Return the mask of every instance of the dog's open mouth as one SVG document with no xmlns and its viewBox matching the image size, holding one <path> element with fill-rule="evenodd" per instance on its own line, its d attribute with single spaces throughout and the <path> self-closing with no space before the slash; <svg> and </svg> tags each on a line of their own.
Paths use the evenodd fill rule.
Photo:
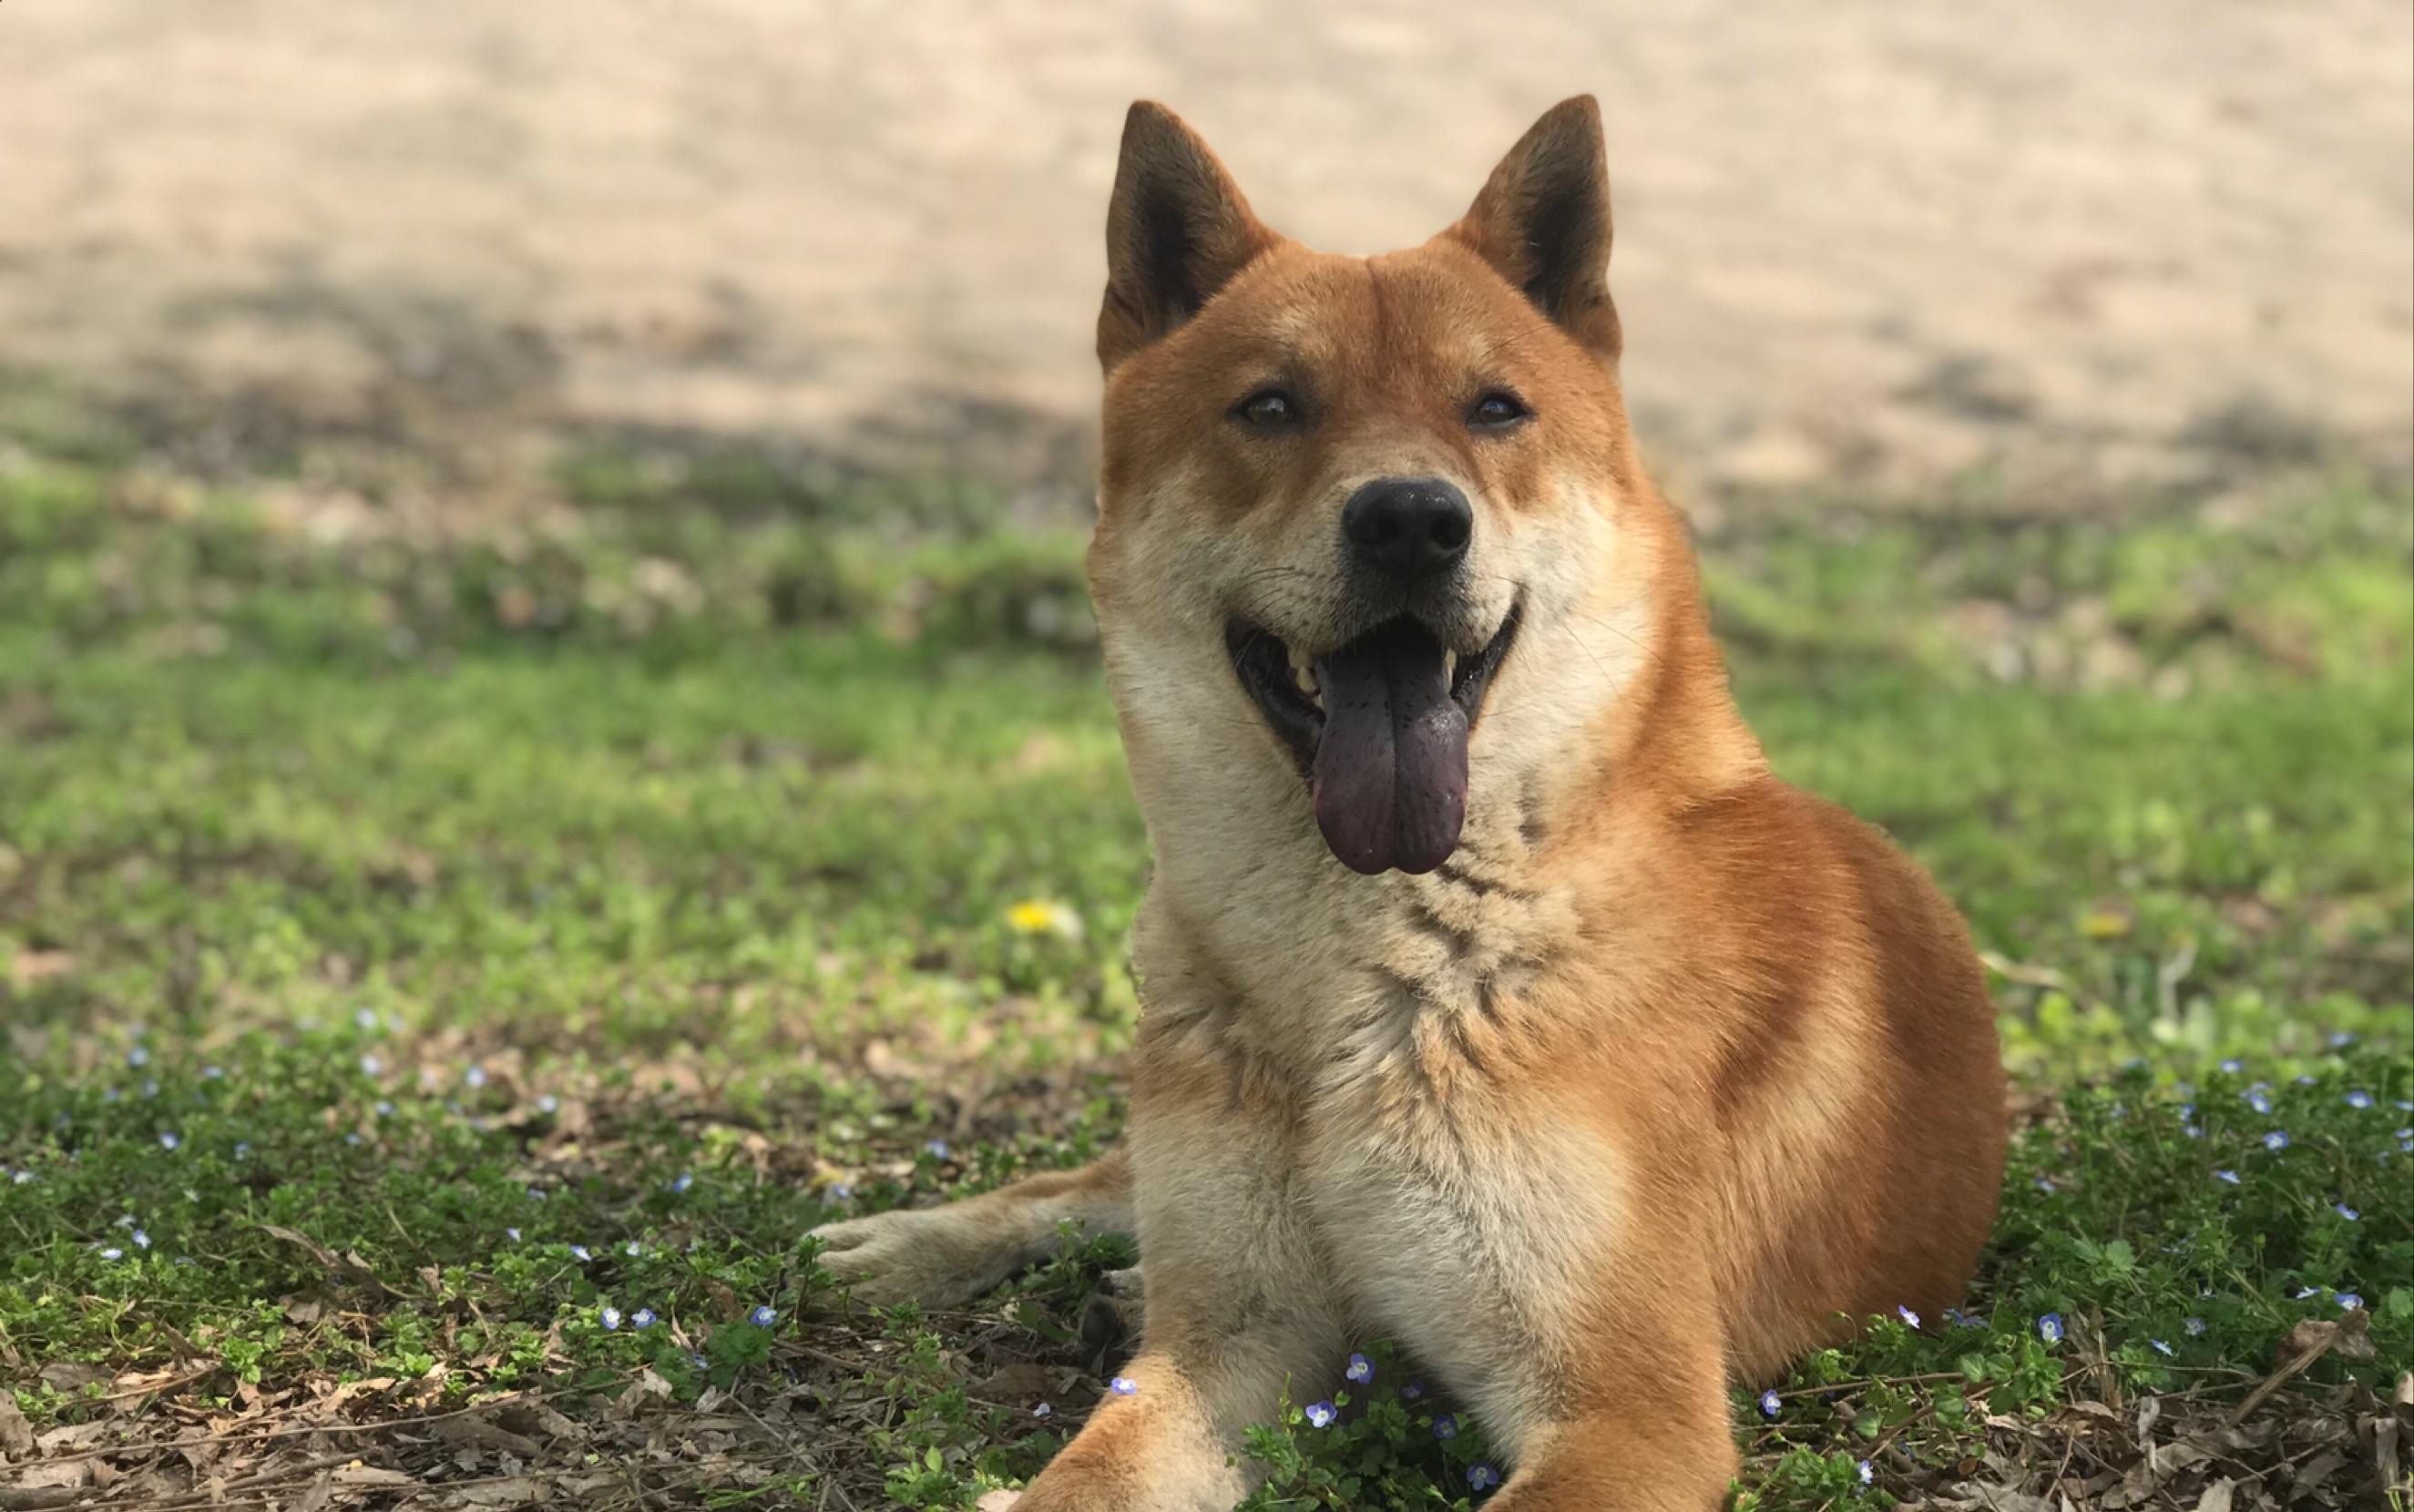
<svg viewBox="0 0 2414 1512">
<path fill-rule="evenodd" d="M 1456 848 L 1467 803 L 1468 738 L 1485 693 L 1515 634 L 1520 612 L 1513 607 L 1489 644 L 1473 657 L 1455 657 L 1423 623 L 1406 615 L 1381 623 L 1330 654 L 1309 660 L 1271 633 L 1236 619 L 1227 628 L 1227 643 L 1237 674 L 1274 731 L 1289 748 L 1310 785 L 1319 827 L 1337 859 L 1369 876 L 1391 868 L 1423 874 L 1441 865 Z"/>
</svg>

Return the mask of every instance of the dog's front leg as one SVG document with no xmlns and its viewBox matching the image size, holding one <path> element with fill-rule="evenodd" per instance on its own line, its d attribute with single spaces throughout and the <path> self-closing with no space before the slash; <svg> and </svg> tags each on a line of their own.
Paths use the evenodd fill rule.
<svg viewBox="0 0 2414 1512">
<path fill-rule="evenodd" d="M 1128 1150 L 1134 1168 L 1139 1238 L 1147 1271 L 1142 1347 L 1084 1427 L 1017 1504 L 1017 1512 L 1227 1512 L 1259 1477 L 1239 1460 L 1244 1430 L 1271 1419 L 1288 1382 L 1322 1379 L 1342 1353 L 1344 1333 L 1329 1287 L 1330 1272 L 1292 1195 L 1294 1124 L 1287 1098 L 1278 1089 L 1249 1086 L 1214 1054 L 1151 1041 L 1145 1023 L 1136 1062 Z"/>
<path fill-rule="evenodd" d="M 1712 1512 L 1722 1506 L 1739 1463 L 1727 1414 L 1718 1321 L 1706 1298 L 1662 1296 L 1650 1304 L 1636 1297 L 1604 1310 L 1595 1349 L 1584 1358 L 1550 1414 L 1522 1431 L 1511 1451 L 1516 1469 L 1486 1512 Z M 1695 1267 L 1647 1273 L 1689 1277 L 1704 1273 Z"/>
</svg>

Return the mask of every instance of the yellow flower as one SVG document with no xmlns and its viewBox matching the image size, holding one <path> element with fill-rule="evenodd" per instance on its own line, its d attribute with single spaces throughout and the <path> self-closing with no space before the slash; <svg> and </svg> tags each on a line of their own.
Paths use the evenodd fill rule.
<svg viewBox="0 0 2414 1512">
<path fill-rule="evenodd" d="M 1016 931 L 1027 934 L 1053 933 L 1066 940 L 1079 939 L 1083 929 L 1079 915 L 1063 904 L 1046 899 L 1027 899 L 1013 906 L 1007 912 L 1007 923 Z"/>
<path fill-rule="evenodd" d="M 2080 920 L 2081 930 L 2091 938 L 2099 939 L 2116 938 L 2127 934 L 2132 926 L 2132 921 L 2127 915 L 2107 909 L 2090 912 Z"/>
</svg>

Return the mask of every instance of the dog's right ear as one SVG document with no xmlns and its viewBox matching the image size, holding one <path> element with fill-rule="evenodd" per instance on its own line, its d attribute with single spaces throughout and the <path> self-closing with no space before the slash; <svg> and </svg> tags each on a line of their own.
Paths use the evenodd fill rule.
<svg viewBox="0 0 2414 1512">
<path fill-rule="evenodd" d="M 1154 101 L 1135 101 L 1126 117 L 1107 227 L 1109 277 L 1097 329 L 1097 353 L 1106 371 L 1190 319 L 1240 269 L 1278 239 L 1253 215 L 1244 198 L 1207 144 L 1170 111 Z"/>
</svg>

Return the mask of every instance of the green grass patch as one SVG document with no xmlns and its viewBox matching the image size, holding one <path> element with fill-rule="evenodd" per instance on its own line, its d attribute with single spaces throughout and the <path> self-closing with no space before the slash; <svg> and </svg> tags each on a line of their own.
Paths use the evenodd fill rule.
<svg viewBox="0 0 2414 1512">
<path fill-rule="evenodd" d="M 1121 1116 L 1110 1071 L 1137 1011 L 1123 944 L 1148 863 L 1090 645 L 1074 536 L 1001 528 L 976 493 L 896 510 L 761 455 L 574 454 L 561 499 L 506 518 L 449 522 L 292 481 L 231 490 L 155 472 L 57 416 L 0 458 L 0 1386 L 45 1446 L 166 1501 L 200 1494 L 180 1434 L 420 1421 L 492 1401 L 485 1441 L 350 1433 L 370 1463 L 440 1486 L 529 1481 L 562 1498 L 954 1507 L 1035 1473 L 1103 1387 L 1081 1308 L 1118 1246 L 1082 1248 L 961 1312 L 864 1314 L 835 1291 L 801 1235 L 827 1217 L 980 1189 L 1105 1149 Z M 1964 907 L 1992 964 L 2011 1061 L 2030 1101 L 1988 1267 L 1960 1319 L 1882 1320 L 1736 1412 L 1749 1507 L 1793 1512 L 2028 1476 L 2111 1487 L 2239 1405 L 2297 1338 L 2329 1342 L 2249 1419 L 2128 1505 L 2186 1505 L 2211 1481 L 2321 1463 L 2414 1359 L 2414 1071 L 2407 1060 L 2414 899 L 2414 522 L 2407 498 L 2346 484 L 2255 511 L 2177 511 L 2122 523 L 1804 516 L 1707 543 L 1711 593 L 1743 703 L 1781 773 L 1890 827 Z M 1251 1442 L 1270 1478 L 1255 1507 L 1459 1506 L 1483 1495 L 1483 1428 L 1370 1339 L 1371 1379 L 1304 1381 Z M 311 1476 L 277 1440 L 256 1443 L 246 1475 Z"/>
</svg>

